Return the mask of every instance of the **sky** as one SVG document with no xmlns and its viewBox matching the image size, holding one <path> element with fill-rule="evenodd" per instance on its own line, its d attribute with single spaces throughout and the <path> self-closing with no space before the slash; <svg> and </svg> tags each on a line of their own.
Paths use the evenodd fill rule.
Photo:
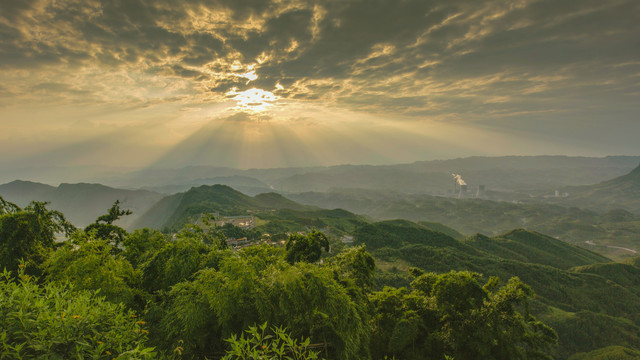
<svg viewBox="0 0 640 360">
<path fill-rule="evenodd" d="M 346 164 L 385 164 L 470 156 L 559 154 L 591 156 L 640 155 L 640 2 L 636 0 L 187 0 L 0 0 L 0 167 L 5 174 L 81 168 L 109 170 L 203 165 L 257 168 Z"/>
</svg>

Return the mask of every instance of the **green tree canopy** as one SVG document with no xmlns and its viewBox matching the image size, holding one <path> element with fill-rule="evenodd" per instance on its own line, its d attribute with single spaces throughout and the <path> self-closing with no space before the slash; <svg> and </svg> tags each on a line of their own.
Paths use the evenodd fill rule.
<svg viewBox="0 0 640 360">
<path fill-rule="evenodd" d="M 225 252 L 218 269 L 208 268 L 197 273 L 193 281 L 185 281 L 171 287 L 165 303 L 166 312 L 161 322 L 161 331 L 165 339 L 184 339 L 185 355 L 197 353 L 210 354 L 223 351 L 225 346 L 220 340 L 241 332 L 252 324 L 268 322 L 288 329 L 293 337 L 309 337 L 314 342 L 330 344 L 331 358 L 350 359 L 368 359 L 369 332 L 366 320 L 366 305 L 355 301 L 349 295 L 346 289 L 335 279 L 333 269 L 302 262 L 290 265 L 285 261 L 281 250 L 265 245 L 261 245 L 241 250 L 237 253 Z"/>
<path fill-rule="evenodd" d="M 23 210 L 13 204 L 7 204 L 3 199 L 3 213 L 0 217 L 0 267 L 15 272 L 22 258 L 28 265 L 28 269 L 34 274 L 39 274 L 41 266 L 48 254 L 54 248 L 56 233 L 62 233 L 69 235 L 76 230 L 74 226 L 66 220 L 63 214 L 58 211 L 47 209 L 47 202 L 33 202 Z"/>
<path fill-rule="evenodd" d="M 165 236 L 160 231 L 147 228 L 138 229 L 126 236 L 122 243 L 124 247 L 122 254 L 134 267 L 136 267 L 148 260 L 151 256 L 165 245 L 168 241 Z"/>
<path fill-rule="evenodd" d="M 325 234 L 319 231 L 312 231 L 306 235 L 294 234 L 290 235 L 286 244 L 286 260 L 291 264 L 302 261 L 312 263 L 318 261 L 322 254 L 322 248 L 329 252 L 329 242 Z"/>
<path fill-rule="evenodd" d="M 45 264 L 45 271 L 49 281 L 73 283 L 77 290 L 99 290 L 100 295 L 115 303 L 122 303 L 133 308 L 140 309 L 144 308 L 143 293 L 138 289 L 140 285 L 140 275 L 123 256 L 113 254 L 113 246 L 106 240 L 95 238 L 93 233 L 87 234 L 83 232 L 77 232 L 70 240 L 53 252 Z"/>
<path fill-rule="evenodd" d="M 557 336 L 553 330 L 535 319 L 528 311 L 528 300 L 534 296 L 533 291 L 517 278 L 510 279 L 506 285 L 499 287 L 498 278 L 492 278 L 483 286 L 477 273 L 453 271 L 443 274 L 413 272 L 418 276 L 412 284 L 413 290 L 385 288 L 382 292 L 373 293 L 370 298 L 375 314 L 372 320 L 372 348 L 374 357 L 395 356 L 405 359 L 421 359 L 427 353 L 437 360 L 449 356 L 458 359 L 491 359 L 495 360 L 522 359 L 550 359 L 548 352 L 557 341 Z"/>
</svg>

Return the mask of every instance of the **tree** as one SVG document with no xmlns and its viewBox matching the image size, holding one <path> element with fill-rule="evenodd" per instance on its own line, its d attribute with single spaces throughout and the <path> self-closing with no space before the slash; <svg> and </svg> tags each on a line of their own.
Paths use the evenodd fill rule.
<svg viewBox="0 0 640 360">
<path fill-rule="evenodd" d="M 423 359 L 425 353 L 437 360 L 448 356 L 459 360 L 476 359 L 500 360 L 521 359 L 551 359 L 547 353 L 557 341 L 557 336 L 553 330 L 535 319 L 528 311 L 528 300 L 534 295 L 532 290 L 517 278 L 511 278 L 505 286 L 499 287 L 498 278 L 491 278 L 482 286 L 479 274 L 465 271 L 459 272 L 454 271 L 444 274 L 424 273 L 415 270 L 411 272 L 418 276 L 412 283 L 413 290 L 386 288 L 369 296 L 374 310 L 371 325 L 373 334 L 371 346 L 374 358 L 381 358 L 387 355 L 407 359 Z"/>
<path fill-rule="evenodd" d="M 147 228 L 138 229 L 126 236 L 122 243 L 124 247 L 122 255 L 126 257 L 129 262 L 135 267 L 147 261 L 151 256 L 165 245 L 168 241 L 160 231 Z"/>
<path fill-rule="evenodd" d="M 110 241 L 114 244 L 116 249 L 124 239 L 127 234 L 126 230 L 114 224 L 112 224 L 123 216 L 131 215 L 133 213 L 128 210 L 120 210 L 120 201 L 117 199 L 110 209 L 108 209 L 107 213 L 98 217 L 95 222 L 89 225 L 85 228 L 85 232 L 90 232 L 95 231 L 97 238 Z"/>
<path fill-rule="evenodd" d="M 41 265 L 46 259 L 49 253 L 54 247 L 56 233 L 63 233 L 68 236 L 77 229 L 66 220 L 63 214 L 58 211 L 46 209 L 47 202 L 32 202 L 25 209 L 21 209 L 13 204 L 5 202 L 2 198 L 2 215 L 0 215 L 0 266 L 12 272 L 16 272 L 22 258 L 27 264 L 28 273 L 39 274 Z"/>
<path fill-rule="evenodd" d="M 73 283 L 76 289 L 83 290 L 100 291 L 100 295 L 105 297 L 109 301 L 116 303 L 122 303 L 131 308 L 142 309 L 145 304 L 142 291 L 138 290 L 140 286 L 140 275 L 126 259 L 121 254 L 114 254 L 111 244 L 106 240 L 93 238 L 93 233 L 78 232 L 73 235 L 72 239 L 54 251 L 45 263 L 45 269 L 47 276 L 47 280 L 62 283 Z"/>
<path fill-rule="evenodd" d="M 291 264 L 302 261 L 312 263 L 318 261 L 322 254 L 322 248 L 329 252 L 329 242 L 325 234 L 319 231 L 313 231 L 305 236 L 298 234 L 294 234 L 290 235 L 286 245 L 286 260 Z"/>
<path fill-rule="evenodd" d="M 142 272 L 142 284 L 145 290 L 151 293 L 161 290 L 168 290 L 171 286 L 188 279 L 198 271 L 215 263 L 215 256 L 216 250 L 200 241 L 189 238 L 179 238 L 174 241 L 167 242 L 160 248 L 147 254 L 148 258 L 144 263 L 140 264 L 139 268 Z"/>
<path fill-rule="evenodd" d="M 338 278 L 344 281 L 352 282 L 354 286 L 363 290 L 369 290 L 373 284 L 373 277 L 375 269 L 375 260 L 366 250 L 364 246 L 359 246 L 347 249 L 330 258 L 330 263 L 336 267 L 336 271 L 339 275 Z"/>
<path fill-rule="evenodd" d="M 20 211 L 21 209 L 15 204 L 5 200 L 1 195 L 0 198 L 0 215 L 9 214 L 11 214 Z"/>
<path fill-rule="evenodd" d="M 195 224 L 187 224 L 176 234 L 176 238 L 183 239 L 187 239 L 207 245 L 217 249 L 227 249 L 228 247 L 225 234 L 218 228 L 212 227 L 205 229 Z"/>
<path fill-rule="evenodd" d="M 166 310 L 157 333 L 161 333 L 164 339 L 184 339 L 184 355 L 213 353 L 224 351 L 226 345 L 220 340 L 239 333 L 253 324 L 266 322 L 287 328 L 293 338 L 310 338 L 313 343 L 330 343 L 328 359 L 368 359 L 369 333 L 366 319 L 362 315 L 367 309 L 365 304 L 354 301 L 343 286 L 336 279 L 332 268 L 301 262 L 291 265 L 285 261 L 281 250 L 267 245 L 258 245 L 234 253 L 226 250 L 218 268 L 206 268 L 196 273 L 193 279 L 176 284 L 166 294 L 166 301 L 163 306 Z M 164 348 L 170 348 L 172 344 L 165 344 Z"/>
</svg>

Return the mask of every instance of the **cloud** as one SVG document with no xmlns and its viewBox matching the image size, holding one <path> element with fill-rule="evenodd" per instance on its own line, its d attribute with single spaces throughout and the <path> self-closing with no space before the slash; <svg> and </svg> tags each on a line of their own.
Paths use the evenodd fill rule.
<svg viewBox="0 0 640 360">
<path fill-rule="evenodd" d="M 275 94 L 279 100 L 322 104 L 373 113 L 397 114 L 401 116 L 456 118 L 481 118 L 497 114 L 558 108 L 563 101 L 574 107 L 602 103 L 603 95 L 614 93 L 612 107 L 627 94 L 638 94 L 639 84 L 628 72 L 640 73 L 638 40 L 640 4 L 633 0 L 570 0 L 561 2 L 548 0 L 433 1 L 415 0 L 330 0 L 319 2 L 308 0 L 185 0 L 85 0 L 0 2 L 0 73 L 4 78 L 17 71 L 29 71 L 26 76 L 11 76 L 2 93 L 66 99 L 70 101 L 122 101 L 139 104 L 150 102 L 202 103 L 227 101 L 229 92 L 238 93 L 256 89 Z"/>
</svg>

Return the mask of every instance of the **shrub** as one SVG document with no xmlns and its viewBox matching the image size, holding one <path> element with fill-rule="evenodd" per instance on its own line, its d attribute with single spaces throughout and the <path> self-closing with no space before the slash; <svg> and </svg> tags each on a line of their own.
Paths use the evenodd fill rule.
<svg viewBox="0 0 640 360">
<path fill-rule="evenodd" d="M 47 358 L 58 359 L 84 358 L 101 359 L 151 359 L 156 357 L 154 349 L 143 346 L 148 334 L 144 321 L 139 321 L 134 312 L 125 310 L 122 305 L 113 304 L 88 291 L 75 291 L 71 285 L 47 284 L 39 287 L 34 278 L 24 274 L 24 266 L 20 268 L 17 280 L 13 280 L 9 272 L 5 271 L 0 274 L 0 358 L 5 359 Z"/>
<path fill-rule="evenodd" d="M 243 333 L 238 337 L 232 334 L 231 338 L 225 340 L 230 344 L 230 348 L 222 360 L 246 360 L 253 359 L 276 360 L 309 360 L 318 359 L 318 353 L 309 349 L 310 339 L 308 338 L 299 341 L 293 338 L 281 327 L 272 327 L 270 333 L 267 333 L 267 322 L 259 326 L 251 326 L 245 332 L 247 336 Z"/>
</svg>

